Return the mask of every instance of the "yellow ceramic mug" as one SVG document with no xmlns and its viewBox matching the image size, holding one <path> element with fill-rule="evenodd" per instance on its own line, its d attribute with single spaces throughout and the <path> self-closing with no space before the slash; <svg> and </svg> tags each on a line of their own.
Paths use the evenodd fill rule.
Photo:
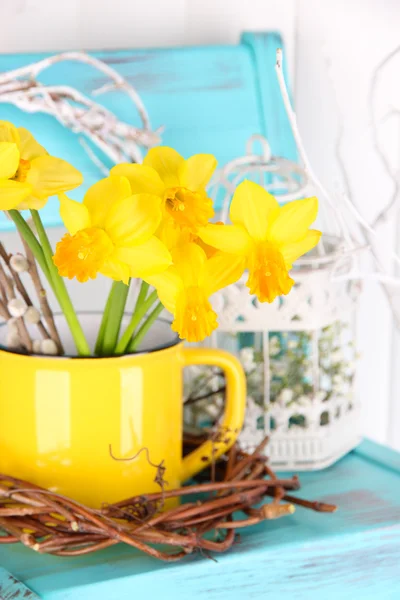
<svg viewBox="0 0 400 600">
<path fill-rule="evenodd" d="M 105 502 L 113 502 L 136 495 L 161 489 L 154 480 L 157 473 L 156 465 L 164 461 L 167 488 L 173 489 L 209 464 L 213 453 L 216 458 L 233 444 L 242 425 L 245 407 L 245 378 L 239 362 L 229 354 L 218 350 L 198 348 L 188 349 L 174 338 L 168 343 L 144 352 L 113 358 L 64 358 L 23 355 L 0 349 L 0 472 L 21 478 L 66 495 L 93 507 L 98 507 Z M 186 365 L 214 364 L 225 372 L 227 383 L 226 408 L 220 434 L 214 442 L 209 441 L 182 459 L 182 370 Z"/>
</svg>

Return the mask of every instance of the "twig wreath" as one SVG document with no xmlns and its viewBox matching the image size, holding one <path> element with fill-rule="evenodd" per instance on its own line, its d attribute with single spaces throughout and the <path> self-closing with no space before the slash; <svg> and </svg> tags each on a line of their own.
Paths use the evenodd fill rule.
<svg viewBox="0 0 400 600">
<path fill-rule="evenodd" d="M 268 437 L 249 455 L 235 446 L 207 472 L 203 472 L 202 477 L 213 481 L 199 482 L 174 490 L 164 489 L 164 466 L 155 464 L 155 480 L 160 486 L 160 492 L 133 497 L 111 505 L 105 505 L 99 510 L 91 509 L 68 498 L 12 477 L 0 474 L 0 527 L 5 533 L 0 539 L 0 543 L 20 542 L 36 552 L 61 556 L 76 556 L 91 553 L 120 543 L 124 543 L 158 559 L 170 562 L 176 561 L 196 552 L 206 553 L 225 552 L 235 544 L 238 530 L 272 519 L 288 516 L 294 512 L 296 504 L 319 512 L 334 512 L 336 507 L 330 504 L 304 500 L 289 493 L 301 487 L 297 476 L 280 480 L 268 466 L 263 450 L 268 441 Z M 203 441 L 202 437 L 186 436 L 185 447 L 191 450 Z M 165 510 L 165 501 L 172 498 L 180 499 L 182 504 Z M 161 550 L 154 546 L 161 544 L 173 551 Z M 244 515 L 233 520 L 233 514 Z M 270 502 L 265 503 L 266 497 L 273 497 Z M 189 502 L 183 502 L 188 496 L 192 497 Z"/>
</svg>

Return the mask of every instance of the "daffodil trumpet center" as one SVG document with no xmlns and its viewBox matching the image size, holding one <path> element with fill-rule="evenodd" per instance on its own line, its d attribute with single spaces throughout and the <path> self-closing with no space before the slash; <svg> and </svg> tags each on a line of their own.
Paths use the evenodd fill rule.
<svg viewBox="0 0 400 600">
<path fill-rule="evenodd" d="M 210 335 L 218 326 L 216 313 L 214 312 L 205 292 L 200 286 L 192 286 L 182 291 L 178 297 L 174 319 L 172 326 L 172 330 L 178 332 L 180 338 L 192 342 L 202 340 Z"/>
<path fill-rule="evenodd" d="M 251 294 L 255 294 L 262 303 L 266 301 L 270 303 L 279 295 L 285 295 L 289 293 L 295 281 L 289 275 L 282 255 L 278 248 L 269 242 L 265 241 L 256 243 L 253 251 L 250 256 L 248 265 L 249 273 L 247 284 Z"/>
<path fill-rule="evenodd" d="M 212 200 L 203 192 L 193 192 L 186 188 L 182 187 L 168 188 L 164 194 L 165 208 L 168 214 L 173 218 L 177 225 L 183 228 L 189 228 L 190 231 L 195 232 L 201 227 L 205 226 L 214 214 L 212 206 Z"/>
<path fill-rule="evenodd" d="M 94 279 L 112 253 L 114 249 L 113 243 L 105 231 L 96 227 L 79 230 L 75 235 L 66 234 L 57 245 L 55 254 L 53 260 L 59 271 L 60 275 L 72 279 L 75 277 L 79 282 L 84 282 L 90 279 Z"/>
<path fill-rule="evenodd" d="M 16 172 L 13 178 L 12 179 L 19 182 L 23 183 L 26 181 L 28 173 L 31 167 L 31 164 L 29 160 L 25 160 L 21 158 Z"/>
</svg>

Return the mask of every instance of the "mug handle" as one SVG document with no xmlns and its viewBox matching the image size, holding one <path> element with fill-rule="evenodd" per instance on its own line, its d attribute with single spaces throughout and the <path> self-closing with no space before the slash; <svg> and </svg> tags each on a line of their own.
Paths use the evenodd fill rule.
<svg viewBox="0 0 400 600">
<path fill-rule="evenodd" d="M 233 445 L 239 434 L 243 424 L 246 402 L 246 380 L 244 372 L 239 360 L 226 351 L 209 348 L 183 348 L 184 366 L 195 365 L 212 365 L 221 368 L 225 373 L 227 383 L 225 412 L 222 423 L 214 438 L 206 441 L 195 450 L 183 458 L 183 470 L 181 480 L 185 481 L 209 465 L 223 454 Z"/>
</svg>

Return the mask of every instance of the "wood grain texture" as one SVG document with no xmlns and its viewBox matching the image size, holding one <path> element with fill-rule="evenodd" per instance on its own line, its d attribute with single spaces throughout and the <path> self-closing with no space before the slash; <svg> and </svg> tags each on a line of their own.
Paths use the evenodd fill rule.
<svg viewBox="0 0 400 600">
<path fill-rule="evenodd" d="M 0 563 L 44 600 L 131 600 L 133 596 L 169 600 L 186 600 L 189 596 L 202 600 L 277 599 L 286 594 L 296 600 L 328 600 L 336 598 L 356 600 L 397 600 L 400 596 L 399 566 L 400 562 L 400 472 L 398 468 L 400 455 L 370 442 L 364 442 L 360 447 L 334 466 L 319 472 L 301 474 L 303 497 L 339 503 L 339 510 L 333 515 L 313 513 L 299 507 L 292 517 L 266 523 L 244 532 L 231 553 L 217 557 L 217 563 L 202 556 L 190 557 L 183 563 L 167 566 L 128 548 L 116 547 L 98 554 L 77 559 L 67 559 L 38 555 L 20 546 L 0 547 Z"/>
<path fill-rule="evenodd" d="M 19 581 L 12 575 L 0 566 L 0 600 L 39 600 L 38 596 L 31 591 L 23 584 Z"/>
</svg>

